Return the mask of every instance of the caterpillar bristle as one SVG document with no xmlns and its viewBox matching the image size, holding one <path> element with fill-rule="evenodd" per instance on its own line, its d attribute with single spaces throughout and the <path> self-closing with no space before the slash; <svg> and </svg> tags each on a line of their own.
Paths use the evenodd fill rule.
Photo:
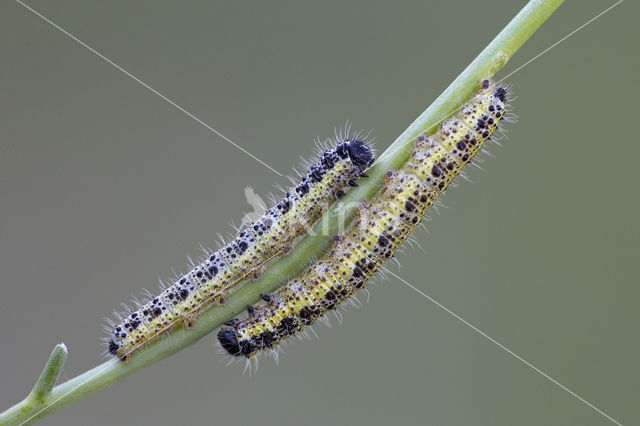
<svg viewBox="0 0 640 426">
<path fill-rule="evenodd" d="M 374 276 L 387 279 L 385 263 L 392 258 L 405 240 L 411 248 L 415 242 L 407 236 L 425 219 L 429 220 L 429 212 L 439 213 L 439 208 L 446 208 L 438 199 L 459 173 L 464 179 L 469 180 L 461 169 L 480 152 L 492 156 L 484 147 L 502 120 L 506 121 L 507 101 L 513 97 L 508 87 L 497 86 L 487 78 L 478 82 L 479 90 L 450 117 L 443 121 L 434 135 L 417 137 L 410 158 L 400 169 L 387 172 L 382 188 L 375 198 L 359 207 L 352 228 L 334 238 L 328 252 L 300 274 L 271 295 L 270 300 L 260 304 L 244 319 L 239 319 L 229 328 L 222 328 L 218 335 L 220 344 L 231 356 L 254 359 L 284 342 L 291 336 L 301 336 L 317 320 L 331 326 L 327 314 L 332 311 L 338 320 L 342 322 L 342 313 L 335 308 L 345 301 L 353 301 L 352 296 Z"/>
<path fill-rule="evenodd" d="M 135 302 L 136 309 L 131 309 L 127 304 L 122 304 L 123 313 L 113 313 L 116 321 L 107 322 L 110 337 L 106 340 L 107 352 L 116 358 L 126 360 L 141 347 L 156 339 L 162 339 L 173 329 L 182 325 L 193 326 L 200 311 L 207 306 L 224 302 L 232 290 L 241 283 L 258 277 L 265 266 L 276 258 L 288 253 L 296 240 L 307 233 L 311 227 L 329 208 L 336 200 L 336 191 L 346 192 L 374 160 L 374 151 L 367 140 L 350 138 L 349 128 L 340 131 L 340 137 L 325 144 L 328 148 L 318 153 L 312 163 L 303 159 L 302 163 L 306 172 L 300 173 L 300 179 L 295 181 L 289 178 L 293 185 L 288 189 L 276 185 L 276 189 L 282 196 L 278 198 L 272 193 L 269 197 L 272 201 L 272 208 L 266 208 L 262 199 L 250 200 L 246 190 L 247 197 L 254 208 L 263 209 L 256 220 L 250 220 L 247 226 L 231 224 L 234 234 L 228 237 L 218 234 L 219 243 L 217 250 L 213 251 L 200 244 L 200 251 L 204 254 L 196 261 L 188 256 L 187 260 L 190 270 L 184 274 L 176 274 L 170 285 L 159 278 L 160 292 L 156 295 L 144 289 L 142 293 L 142 302 Z"/>
</svg>

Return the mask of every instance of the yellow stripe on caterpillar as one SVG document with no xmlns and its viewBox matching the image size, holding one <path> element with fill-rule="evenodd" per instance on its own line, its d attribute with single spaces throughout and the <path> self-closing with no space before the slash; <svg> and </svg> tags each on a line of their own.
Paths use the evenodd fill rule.
<svg viewBox="0 0 640 426">
<path fill-rule="evenodd" d="M 266 211 L 263 216 L 240 232 L 232 242 L 205 257 L 187 273 L 177 278 L 175 282 L 156 296 L 150 295 L 147 303 L 137 303 L 137 308 L 117 317 L 116 321 L 108 321 L 107 330 L 110 336 L 105 338 L 108 353 L 124 361 L 139 348 L 183 323 L 187 327 L 194 325 L 200 311 L 209 305 L 224 303 L 231 290 L 241 282 L 258 273 L 266 263 L 290 250 L 296 238 L 307 233 L 313 225 L 348 188 L 355 185 L 358 178 L 370 166 L 374 158 L 372 149 L 368 142 L 355 138 L 345 137 L 333 142 L 333 147 L 323 152 L 297 185 L 288 191 L 282 200 Z"/>
<path fill-rule="evenodd" d="M 362 205 L 352 227 L 347 232 L 336 237 L 328 252 L 299 275 L 268 297 L 266 303 L 254 308 L 246 319 L 234 321 L 231 327 L 221 329 L 218 334 L 218 342 L 232 356 L 251 358 L 299 332 L 362 288 L 370 277 L 375 274 L 415 227 L 439 196 L 497 128 L 504 115 L 506 90 L 496 86 L 489 80 L 480 80 L 478 92 L 449 119 L 430 137 L 419 136 L 409 159 L 398 171 L 388 171 L 382 188 L 373 200 Z"/>
</svg>

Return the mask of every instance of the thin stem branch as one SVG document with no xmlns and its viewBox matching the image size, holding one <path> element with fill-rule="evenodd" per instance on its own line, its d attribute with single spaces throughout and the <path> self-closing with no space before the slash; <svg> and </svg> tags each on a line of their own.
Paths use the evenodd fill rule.
<svg viewBox="0 0 640 426">
<path fill-rule="evenodd" d="M 341 225 L 353 219 L 357 205 L 375 195 L 387 170 L 400 167 L 407 159 L 413 147 L 413 139 L 422 132 L 432 133 L 439 122 L 457 109 L 475 90 L 477 80 L 494 75 L 558 7 L 562 4 L 563 0 L 531 0 L 455 80 L 386 150 L 367 173 L 370 177 L 360 180 L 360 186 L 351 190 L 344 199 L 330 210 L 309 235 L 299 242 L 291 254 L 273 264 L 259 280 L 246 284 L 233 294 L 224 305 L 216 306 L 203 312 L 193 328 L 186 330 L 179 327 L 167 337 L 159 340 L 140 350 L 126 363 L 115 360 L 110 360 L 50 390 L 57 375 L 66 355 L 66 351 L 58 352 L 57 359 L 49 362 L 31 395 L 0 415 L 0 425 L 21 424 L 41 418 L 140 369 L 167 357 L 197 341 L 244 310 L 248 304 L 255 303 L 262 293 L 269 293 L 277 289 L 288 279 L 300 273 L 311 258 L 319 256 L 327 249 L 332 236 L 338 233 Z"/>
<path fill-rule="evenodd" d="M 33 400 L 39 403 L 44 403 L 45 399 L 49 396 L 58 379 L 61 372 L 68 353 L 66 346 L 62 343 L 55 346 L 44 369 L 41 374 L 32 391 L 27 398 L 28 399 Z"/>
</svg>

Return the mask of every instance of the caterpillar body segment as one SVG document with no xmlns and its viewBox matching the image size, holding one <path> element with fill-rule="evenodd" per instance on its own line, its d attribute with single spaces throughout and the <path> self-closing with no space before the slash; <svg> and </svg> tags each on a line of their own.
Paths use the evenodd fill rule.
<svg viewBox="0 0 640 426">
<path fill-rule="evenodd" d="M 282 341 L 298 333 L 358 291 L 386 262 L 417 225 L 425 214 L 461 170 L 482 147 L 496 129 L 505 112 L 506 91 L 489 80 L 480 80 L 478 92 L 450 118 L 444 122 L 431 137 L 419 136 L 409 160 L 398 170 L 387 172 L 383 187 L 373 200 L 362 205 L 352 227 L 346 232 L 337 236 L 328 252 L 298 276 L 270 295 L 267 302 L 254 308 L 247 318 L 235 320 L 232 326 L 222 328 L 218 334 L 218 342 L 231 356 L 252 358 L 263 351 L 273 348 Z"/>
</svg>

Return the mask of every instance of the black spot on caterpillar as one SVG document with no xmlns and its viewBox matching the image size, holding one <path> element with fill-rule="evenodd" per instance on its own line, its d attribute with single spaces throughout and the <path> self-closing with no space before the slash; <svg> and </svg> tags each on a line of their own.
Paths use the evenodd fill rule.
<svg viewBox="0 0 640 426">
<path fill-rule="evenodd" d="M 165 288 L 157 296 L 149 295 L 149 300 L 143 303 L 135 302 L 137 306 L 123 315 L 116 314 L 117 321 L 108 320 L 106 327 L 109 337 L 105 338 L 108 353 L 124 361 L 137 349 L 181 324 L 189 327 L 194 324 L 200 311 L 209 305 L 223 303 L 232 288 L 247 278 L 258 274 L 267 262 L 289 251 L 297 237 L 304 235 L 326 211 L 369 166 L 374 160 L 373 148 L 366 142 L 357 138 L 337 137 L 330 148 L 321 153 L 318 160 L 309 166 L 308 171 L 297 185 L 287 192 L 284 197 L 256 221 L 238 233 L 234 240 L 204 258 L 187 273 L 177 278 L 173 284 Z"/>
<path fill-rule="evenodd" d="M 376 273 L 394 253 L 453 179 L 477 152 L 496 129 L 505 112 L 506 91 L 489 80 L 480 80 L 479 91 L 430 137 L 419 136 L 409 160 L 397 171 L 388 171 L 381 191 L 371 202 L 362 204 L 351 229 L 335 238 L 329 251 L 301 274 L 272 294 L 264 304 L 253 308 L 251 314 L 244 320 L 235 319 L 229 328 L 222 328 L 218 334 L 218 342 L 229 354 L 238 357 L 252 358 L 261 352 L 272 348 L 285 339 L 299 332 L 362 288 L 370 277 Z"/>
</svg>

